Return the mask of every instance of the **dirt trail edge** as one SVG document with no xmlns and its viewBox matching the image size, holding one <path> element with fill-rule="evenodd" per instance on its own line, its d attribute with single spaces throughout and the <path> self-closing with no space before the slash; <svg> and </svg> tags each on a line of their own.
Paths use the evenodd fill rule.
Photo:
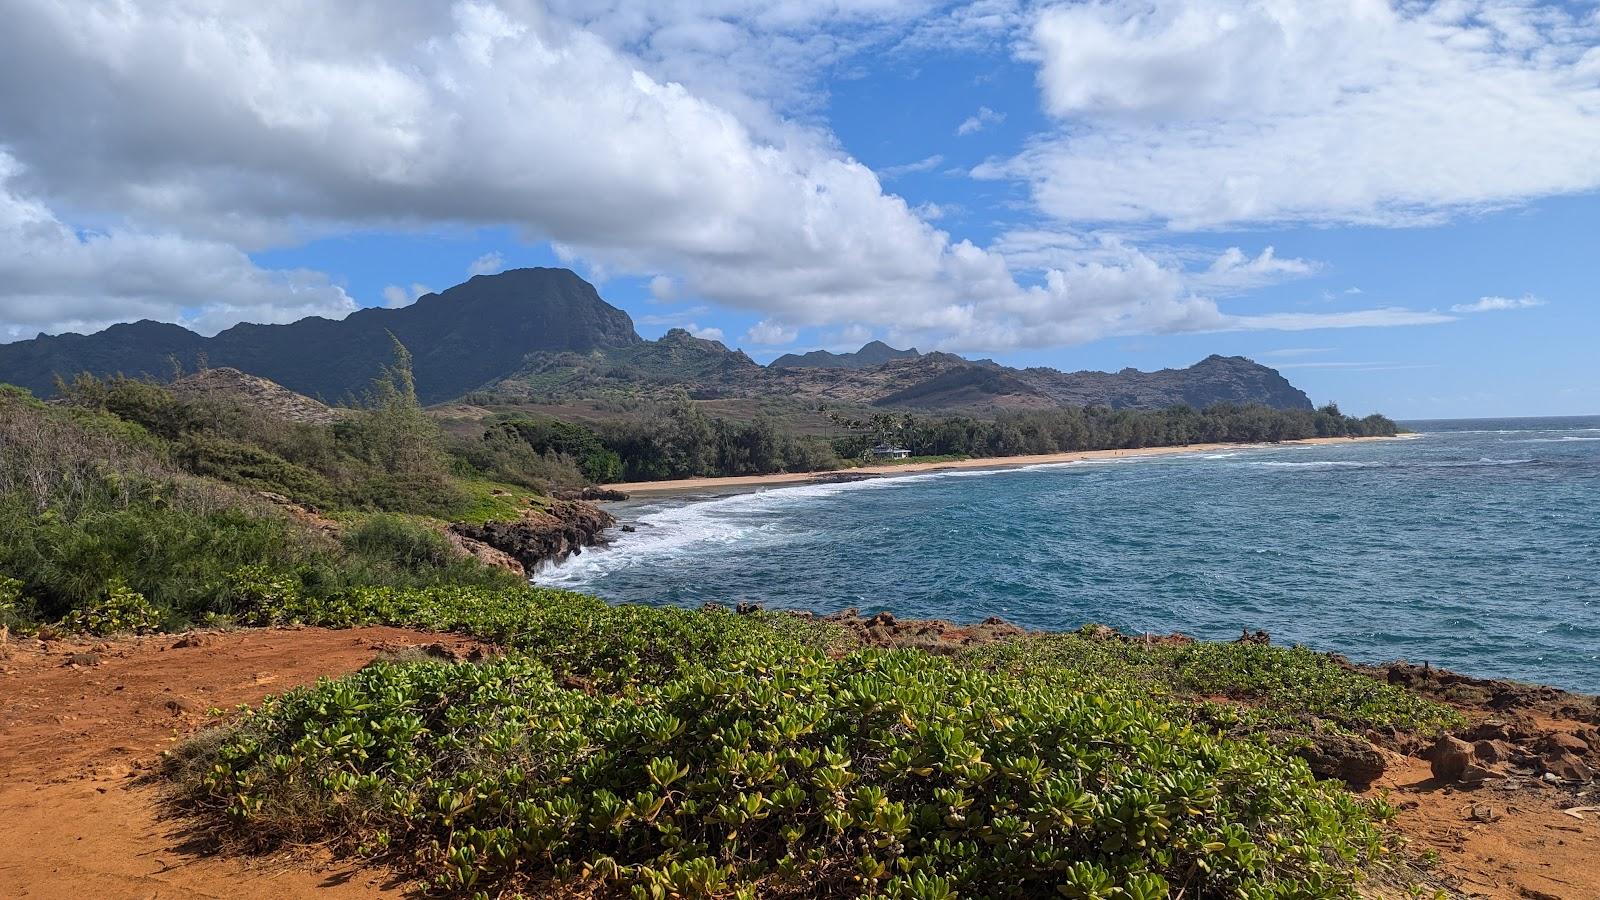
<svg viewBox="0 0 1600 900">
<path fill-rule="evenodd" d="M 311 896 L 338 898 L 402 896 L 402 886 L 385 882 L 383 873 L 308 855 L 249 858 L 217 856 L 180 821 L 163 816 L 160 787 L 141 778 L 175 740 L 205 725 L 208 709 L 258 703 L 265 696 L 357 670 L 381 654 L 419 646 L 439 655 L 464 658 L 476 648 L 469 639 L 386 627 L 333 630 L 306 628 L 163 635 L 95 644 L 27 641 L 0 648 L 0 848 L 0 898 L 227 898 L 233 900 Z"/>
</svg>

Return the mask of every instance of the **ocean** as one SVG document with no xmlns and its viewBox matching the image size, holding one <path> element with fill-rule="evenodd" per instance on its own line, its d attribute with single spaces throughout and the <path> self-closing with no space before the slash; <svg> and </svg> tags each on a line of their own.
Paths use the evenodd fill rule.
<svg viewBox="0 0 1600 900">
<path fill-rule="evenodd" d="M 830 613 L 846 607 L 968 622 L 995 615 L 1029 628 L 1067 630 L 1093 621 L 1134 633 L 1181 633 L 1215 640 L 1262 628 L 1278 643 L 1300 643 L 1369 663 L 1404 658 L 1483 677 L 1512 678 L 1600 694 L 1600 417 L 1408 422 L 1418 435 L 1394 441 L 1266 448 L 994 470 L 956 470 L 843 483 L 777 487 L 752 493 L 631 501 L 614 510 L 637 531 L 540 573 L 535 581 L 626 602 L 696 606 L 711 601 Z"/>
</svg>

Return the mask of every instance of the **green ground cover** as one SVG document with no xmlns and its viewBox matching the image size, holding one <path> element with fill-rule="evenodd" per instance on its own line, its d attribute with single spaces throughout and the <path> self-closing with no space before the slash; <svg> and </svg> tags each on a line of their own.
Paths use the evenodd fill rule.
<svg viewBox="0 0 1600 900">
<path fill-rule="evenodd" d="M 310 840 L 415 869 L 440 891 L 656 897 L 791 896 L 1156 898 L 1169 897 L 1346 897 L 1388 866 L 1391 852 L 1380 824 L 1392 812 L 1313 778 L 1302 762 L 1262 738 L 1230 736 L 1177 694 L 1225 687 L 1291 705 L 1285 685 L 1309 674 L 1299 697 L 1331 709 L 1365 688 L 1324 671 L 1304 651 L 1249 645 L 1209 645 L 1161 659 L 1029 639 L 952 657 L 850 646 L 840 628 L 787 615 L 610 606 L 594 598 L 542 589 L 357 589 L 333 598 L 299 596 L 263 588 L 251 620 L 340 625 L 381 622 L 464 632 L 501 643 L 510 652 L 485 663 L 383 662 L 343 679 L 277 697 L 187 747 L 172 762 L 188 810 L 202 810 L 223 836 L 256 848 Z M 1442 713 L 1410 695 L 1391 689 L 1373 693 L 1344 720 L 1349 725 L 1432 721 Z M 1093 657 L 1110 664 L 1083 678 Z"/>
</svg>

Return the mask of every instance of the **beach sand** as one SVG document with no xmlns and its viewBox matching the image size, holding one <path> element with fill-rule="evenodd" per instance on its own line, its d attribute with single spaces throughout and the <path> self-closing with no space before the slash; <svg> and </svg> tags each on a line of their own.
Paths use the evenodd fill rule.
<svg viewBox="0 0 1600 900">
<path fill-rule="evenodd" d="M 873 465 L 827 471 L 760 475 L 713 477 L 609 484 L 603 487 L 635 495 L 657 495 L 728 489 L 746 489 L 773 486 L 835 481 L 845 478 L 896 475 L 960 469 L 1003 469 L 1033 465 L 1258 449 L 1399 439 L 1392 437 L 1340 437 L 1293 440 L 1273 444 L 1209 443 L 1147 448 L 1085 451 L 1021 456 L 978 458 L 950 461 Z"/>
</svg>

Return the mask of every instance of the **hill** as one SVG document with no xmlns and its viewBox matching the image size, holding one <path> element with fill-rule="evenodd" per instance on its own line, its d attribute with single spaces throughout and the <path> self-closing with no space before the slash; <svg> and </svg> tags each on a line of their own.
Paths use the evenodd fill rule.
<svg viewBox="0 0 1600 900">
<path fill-rule="evenodd" d="M 770 368 L 848 368 L 852 369 L 873 368 L 895 359 L 916 358 L 921 354 L 915 349 L 897 350 L 880 341 L 873 340 L 853 353 L 836 354 L 825 350 L 816 350 L 801 354 L 784 354 L 770 363 Z"/>
<path fill-rule="evenodd" d="M 562 404 L 577 400 L 659 398 L 686 391 L 696 399 L 779 400 L 979 414 L 1069 406 L 1103 405 L 1119 409 L 1146 409 L 1226 403 L 1310 410 L 1312 401 L 1274 370 L 1240 357 L 1213 356 L 1185 369 L 1062 372 L 1051 368 L 1016 369 L 941 352 L 900 351 L 877 340 L 845 355 L 822 351 L 785 355 L 764 368 L 741 351 L 676 328 L 654 342 L 640 339 L 628 314 L 604 301 L 592 285 L 567 269 L 536 268 L 478 277 L 400 309 L 362 309 L 339 321 L 313 317 L 286 325 L 240 324 L 208 339 L 177 326 L 146 321 L 119 325 L 93 335 L 65 334 L 0 346 L 0 379 L 47 395 L 57 375 L 69 378 L 80 372 L 166 378 L 178 371 L 225 367 L 271 380 L 294 392 L 336 403 L 361 394 L 392 358 L 392 339 L 403 342 L 413 355 L 417 394 L 424 403 L 439 403 L 471 393 L 513 402 Z"/>
<path fill-rule="evenodd" d="M 567 269 L 531 268 L 477 277 L 443 292 L 424 295 L 412 305 L 398 309 L 364 308 L 339 321 L 313 317 L 285 325 L 239 324 L 209 339 L 174 325 L 145 321 L 115 326 L 94 335 L 45 336 L 0 347 L 0 379 L 44 394 L 52 392 L 54 379 L 87 371 L 97 375 L 168 376 L 176 364 L 186 370 L 210 366 L 230 367 L 269 379 L 295 392 L 335 402 L 360 394 L 392 359 L 392 339 L 399 339 L 412 352 L 419 397 L 426 403 L 452 399 L 518 367 L 527 353 L 625 347 L 641 342 L 627 314 L 603 301 L 591 285 Z"/>
</svg>

